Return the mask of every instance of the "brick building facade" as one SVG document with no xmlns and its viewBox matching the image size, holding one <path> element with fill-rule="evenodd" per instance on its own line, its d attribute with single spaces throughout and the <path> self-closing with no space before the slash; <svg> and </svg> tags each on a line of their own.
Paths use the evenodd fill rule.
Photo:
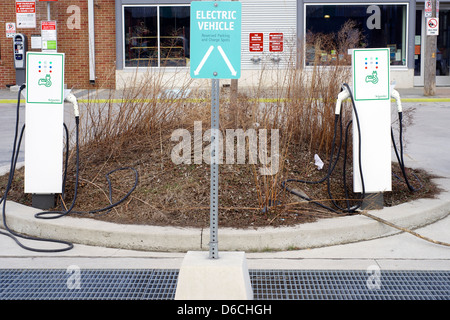
<svg viewBox="0 0 450 320">
<path fill-rule="evenodd" d="M 293 61 L 311 71 L 316 55 L 320 55 L 319 65 L 327 65 L 350 53 L 346 48 L 318 48 L 312 47 L 305 51 L 304 61 L 291 60 L 291 53 L 296 60 L 297 42 L 303 46 L 306 35 L 323 34 L 331 37 L 344 26 L 346 21 L 351 20 L 356 22 L 355 32 L 361 33 L 365 40 L 353 45 L 357 47 L 380 48 L 390 47 L 390 60 L 391 78 L 396 81 L 396 86 L 406 88 L 424 85 L 427 27 L 424 0 L 401 0 L 390 2 L 384 0 L 368 1 L 312 0 L 240 0 L 242 7 L 241 77 L 239 81 L 241 86 L 255 86 L 261 70 L 281 70 L 290 66 Z M 51 5 L 51 20 L 56 20 L 58 28 L 58 52 L 66 53 L 66 83 L 69 88 L 122 88 L 136 75 L 145 75 L 147 71 L 162 71 L 168 77 L 183 79 L 189 76 L 190 58 L 189 7 L 192 0 L 52 0 Z M 16 22 L 16 0 L 0 0 L 0 28 L 4 28 L 0 35 L 0 89 L 15 83 L 15 70 L 13 64 L 13 39 L 6 37 L 5 26 L 7 22 Z M 439 12 L 439 34 L 437 38 L 436 67 L 436 85 L 450 86 L 450 0 L 441 0 Z M 31 35 L 39 35 L 41 22 L 47 19 L 47 1 L 27 0 L 36 2 L 36 28 L 16 28 L 16 32 L 25 34 L 28 38 L 28 46 L 31 51 L 37 51 L 41 49 L 31 49 Z M 95 55 L 95 82 L 91 81 L 89 54 L 89 3 L 93 3 L 94 11 Z M 283 52 L 271 52 L 270 34 L 283 34 Z M 256 52 L 250 48 L 249 35 L 255 33 L 264 35 L 260 50 Z M 141 31 L 146 31 L 147 35 L 136 35 Z"/>
<path fill-rule="evenodd" d="M 89 40 L 88 17 L 88 0 L 74 1 L 64 0 L 50 1 L 51 20 L 57 20 L 57 40 L 58 52 L 65 53 L 65 81 L 68 88 L 86 88 L 90 87 L 111 88 L 115 86 L 115 4 L 115 0 L 94 0 L 95 47 L 95 82 L 89 81 Z M 47 2 L 36 0 L 36 28 L 17 28 L 16 17 L 16 0 L 1 0 L 0 5 L 0 19 L 3 30 L 0 36 L 0 88 L 4 88 L 9 85 L 15 84 L 15 73 L 13 57 L 13 38 L 6 38 L 5 24 L 9 22 L 16 22 L 16 32 L 27 35 L 28 51 L 41 51 L 41 49 L 31 49 L 31 35 L 41 35 L 41 21 L 47 20 Z"/>
</svg>

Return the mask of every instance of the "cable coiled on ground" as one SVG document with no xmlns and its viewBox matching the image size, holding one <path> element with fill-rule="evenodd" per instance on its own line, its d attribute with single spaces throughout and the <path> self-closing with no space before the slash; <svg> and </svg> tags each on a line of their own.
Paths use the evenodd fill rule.
<svg viewBox="0 0 450 320">
<path fill-rule="evenodd" d="M 137 170 L 131 167 L 125 167 L 116 169 L 109 172 L 106 175 L 109 191 L 109 199 L 111 204 L 103 208 L 84 212 L 73 210 L 78 196 L 79 168 L 80 164 L 79 153 L 79 115 L 76 113 L 75 121 L 76 125 L 76 173 L 74 195 L 71 206 L 67 210 L 57 211 L 47 211 L 36 213 L 34 217 L 42 219 L 54 219 L 63 217 L 71 213 L 86 213 L 93 214 L 106 211 L 107 212 L 127 199 L 136 188 L 139 180 Z M 23 235 L 14 231 L 8 226 L 6 216 L 6 200 L 12 184 L 24 131 L 26 126 L 24 124 L 19 135 L 18 131 L 19 125 L 19 117 L 20 99 L 21 93 L 25 87 L 25 84 L 19 88 L 16 116 L 15 133 L 8 182 L 4 194 L 0 200 L 1 205 L 3 202 L 2 219 L 4 228 L 6 232 L 0 230 L 0 233 L 11 238 L 21 247 L 30 251 L 52 253 L 66 251 L 73 248 L 73 244 L 67 241 L 54 239 L 41 238 Z M 116 202 L 112 204 L 112 187 L 110 179 L 110 175 L 121 170 L 132 170 L 135 175 L 135 182 L 133 186 L 126 195 Z M 28 240 L 47 242 L 64 245 L 58 249 L 43 249 L 31 247 L 23 244 L 18 238 L 22 238 Z M 69 142 L 67 126 L 64 123 L 64 128 L 66 135 L 66 148 L 65 167 L 62 190 L 62 196 L 64 196 L 67 172 L 68 153 L 69 149 Z"/>
</svg>

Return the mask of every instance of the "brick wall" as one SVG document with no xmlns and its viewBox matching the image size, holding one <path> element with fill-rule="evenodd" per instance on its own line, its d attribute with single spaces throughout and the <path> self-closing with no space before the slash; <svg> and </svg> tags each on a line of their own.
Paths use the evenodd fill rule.
<svg viewBox="0 0 450 320">
<path fill-rule="evenodd" d="M 82 89 L 95 87 L 104 88 L 114 88 L 115 84 L 115 0 L 94 0 L 95 22 L 95 52 L 96 78 L 95 85 L 90 84 L 89 77 L 88 10 L 88 0 L 61 0 L 51 2 L 51 19 L 57 21 L 58 35 L 58 52 L 65 52 L 65 82 L 69 88 L 75 88 Z M 15 70 L 13 64 L 13 38 L 6 38 L 5 23 L 10 22 L 16 22 L 16 32 L 25 34 L 28 38 L 28 51 L 42 51 L 38 49 L 31 49 L 31 35 L 40 34 L 40 22 L 47 19 L 47 2 L 36 0 L 36 29 L 18 29 L 16 21 L 15 0 L 0 0 L 0 88 L 4 88 L 10 84 L 15 84 Z M 77 11 L 73 11 L 71 5 L 78 7 L 80 12 L 80 22 L 79 27 L 75 24 L 73 18 Z"/>
</svg>

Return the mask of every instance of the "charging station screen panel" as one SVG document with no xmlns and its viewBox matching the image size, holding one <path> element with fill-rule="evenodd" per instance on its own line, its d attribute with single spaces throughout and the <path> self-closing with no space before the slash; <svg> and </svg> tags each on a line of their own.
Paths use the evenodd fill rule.
<svg viewBox="0 0 450 320">
<path fill-rule="evenodd" d="M 64 79 L 64 54 L 60 53 L 41 53 L 27 52 L 27 79 L 26 83 L 27 93 L 27 103 L 50 104 L 62 104 L 64 101 L 64 87 L 63 83 Z"/>
<path fill-rule="evenodd" d="M 390 89 L 389 70 L 390 66 L 389 53 L 389 48 L 383 48 L 381 49 L 357 49 L 353 50 L 353 70 L 354 92 L 355 101 L 368 100 L 390 100 Z"/>
</svg>

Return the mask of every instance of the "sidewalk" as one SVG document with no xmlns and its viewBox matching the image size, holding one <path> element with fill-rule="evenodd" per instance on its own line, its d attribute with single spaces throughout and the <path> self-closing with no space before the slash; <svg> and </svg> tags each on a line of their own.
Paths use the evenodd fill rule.
<svg viewBox="0 0 450 320">
<path fill-rule="evenodd" d="M 316 223 L 307 224 L 292 228 L 262 229 L 243 231 L 219 229 L 219 251 L 245 250 L 249 269 L 366 269 L 374 265 L 386 270 L 450 270 L 450 247 L 438 245 L 399 231 L 363 216 L 355 216 L 322 220 Z M 3 236 L 0 242 L 0 268 L 66 268 L 72 264 L 84 268 L 179 268 L 187 250 L 208 250 L 209 230 L 196 230 L 116 225 L 65 217 L 61 219 L 43 221 L 32 218 L 36 210 L 8 202 L 7 209 L 8 224 L 18 231 L 43 237 L 64 237 L 76 243 L 72 250 L 54 254 L 33 252 L 22 249 L 10 238 Z M 424 199 L 371 213 L 402 226 L 413 229 L 417 232 L 432 239 L 450 243 L 450 162 L 449 134 L 448 125 L 450 121 L 450 88 L 438 88 L 436 97 L 430 98 L 423 97 L 423 88 L 399 91 L 404 103 L 404 112 L 411 112 L 413 122 L 407 126 L 405 133 L 406 144 L 405 159 L 407 166 L 424 168 L 442 177 L 437 180 L 444 191 L 437 199 Z M 53 244 L 31 242 L 30 246 L 42 248 Z M 9 138 L 4 138 L 5 130 L 3 125 L 0 134 L 1 140 L 10 144 Z M 0 99 L 5 100 L 8 94 L 1 92 Z M 8 105 L 0 101 L 0 109 Z"/>
</svg>

